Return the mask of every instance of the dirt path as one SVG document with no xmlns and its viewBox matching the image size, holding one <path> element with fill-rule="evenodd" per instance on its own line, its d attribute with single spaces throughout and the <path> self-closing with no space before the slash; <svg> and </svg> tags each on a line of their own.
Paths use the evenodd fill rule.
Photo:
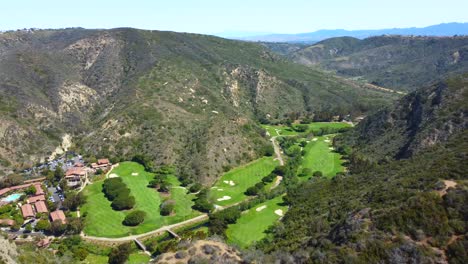
<svg viewBox="0 0 468 264">
<path fill-rule="evenodd" d="M 184 226 L 185 225 L 203 221 L 208 219 L 208 215 L 206 214 L 202 214 L 202 215 L 189 219 L 185 221 L 170 225 L 166 226 L 164 226 L 155 230 L 145 233 L 118 238 L 95 237 L 93 236 L 86 236 L 83 232 L 80 234 L 83 239 L 98 241 L 113 242 L 122 242 L 131 241 L 135 239 L 139 239 L 143 237 L 151 235 L 160 233 L 167 232 L 168 229 L 173 229 Z"/>
<path fill-rule="evenodd" d="M 441 197 L 445 195 L 446 194 L 448 189 L 450 188 L 454 188 L 458 185 L 457 184 L 455 181 L 451 180 L 445 180 L 442 182 L 446 185 L 445 186 L 442 190 L 438 191 L 438 192 Z"/>
<path fill-rule="evenodd" d="M 279 146 L 276 141 L 276 136 L 275 136 L 271 138 L 271 141 L 273 145 L 275 154 L 276 154 L 276 158 L 279 162 L 281 166 L 284 166 L 284 161 L 281 155 L 280 147 Z"/>
</svg>

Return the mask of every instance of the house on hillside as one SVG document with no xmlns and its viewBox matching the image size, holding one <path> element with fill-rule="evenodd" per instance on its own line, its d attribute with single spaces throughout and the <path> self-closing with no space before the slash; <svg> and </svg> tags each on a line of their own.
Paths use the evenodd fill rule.
<svg viewBox="0 0 468 264">
<path fill-rule="evenodd" d="M 105 158 L 106 159 L 97 159 L 99 160 L 95 163 L 92 163 L 91 165 L 92 169 L 96 170 L 99 169 L 105 170 L 109 169 L 112 164 L 110 163 L 109 159 Z"/>
<path fill-rule="evenodd" d="M 86 168 L 82 167 L 72 167 L 67 170 L 65 174 L 65 178 L 67 182 L 67 185 L 71 187 L 76 187 L 80 185 L 81 185 L 82 180 L 84 180 L 87 176 L 87 172 Z"/>
<path fill-rule="evenodd" d="M 57 220 L 60 220 L 64 225 L 66 222 L 66 218 L 64 212 L 61 210 L 57 210 L 55 211 L 50 213 L 51 222 L 53 222 Z"/>
</svg>

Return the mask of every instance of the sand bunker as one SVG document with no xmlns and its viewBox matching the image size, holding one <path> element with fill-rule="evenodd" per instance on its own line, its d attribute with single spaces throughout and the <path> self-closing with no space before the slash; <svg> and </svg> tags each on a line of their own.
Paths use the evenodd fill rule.
<svg viewBox="0 0 468 264">
<path fill-rule="evenodd" d="M 329 147 L 329 150 L 334 150 L 334 148 L 333 147 Z"/>
<path fill-rule="evenodd" d="M 268 206 L 265 205 L 261 206 L 257 208 L 256 209 L 257 213 L 258 212 L 263 210 Z"/>
<path fill-rule="evenodd" d="M 327 142 L 327 143 L 331 141 L 327 139 L 323 141 L 326 142 Z"/>
<path fill-rule="evenodd" d="M 217 191 L 223 191 L 225 189 L 219 188 L 218 187 Z"/>
<path fill-rule="evenodd" d="M 134 176 L 138 176 L 138 173 L 133 173 L 130 175 Z"/>
<path fill-rule="evenodd" d="M 229 196 L 223 196 L 222 198 L 218 198 L 217 201 L 220 201 L 229 200 L 232 198 Z"/>
<path fill-rule="evenodd" d="M 117 174 L 113 173 L 109 175 L 109 178 L 114 178 L 119 177 Z"/>
<path fill-rule="evenodd" d="M 223 181 L 223 182 L 232 186 L 236 185 L 235 184 L 232 180 L 230 181 Z"/>
<path fill-rule="evenodd" d="M 280 215 L 278 216 L 283 216 L 283 210 L 281 209 L 277 209 L 276 211 L 275 209 L 275 214 Z"/>
<path fill-rule="evenodd" d="M 317 138 L 313 138 L 312 141 L 317 141 L 319 139 Z"/>
</svg>

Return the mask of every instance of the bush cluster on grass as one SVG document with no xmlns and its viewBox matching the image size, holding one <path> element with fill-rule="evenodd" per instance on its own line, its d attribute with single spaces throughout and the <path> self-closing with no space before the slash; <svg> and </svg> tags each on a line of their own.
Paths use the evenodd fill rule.
<svg viewBox="0 0 468 264">
<path fill-rule="evenodd" d="M 146 214 L 144 211 L 139 210 L 135 210 L 135 211 L 130 212 L 125 218 L 123 221 L 123 224 L 127 226 L 136 226 L 140 224 L 144 221 Z"/>
<path fill-rule="evenodd" d="M 111 205 L 114 210 L 125 210 L 133 208 L 135 204 L 135 198 L 130 195 L 130 190 L 123 182 L 121 178 L 109 178 L 104 181 L 103 187 L 103 191 L 106 197 L 111 201 L 112 201 Z"/>
<path fill-rule="evenodd" d="M 160 209 L 160 214 L 164 216 L 168 216 L 169 215 L 173 212 L 175 205 L 175 201 L 173 200 L 167 200 L 162 203 L 161 202 Z"/>
</svg>

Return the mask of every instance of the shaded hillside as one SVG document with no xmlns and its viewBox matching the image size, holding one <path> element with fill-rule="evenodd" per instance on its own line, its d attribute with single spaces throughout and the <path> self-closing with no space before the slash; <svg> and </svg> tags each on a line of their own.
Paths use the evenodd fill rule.
<svg viewBox="0 0 468 264">
<path fill-rule="evenodd" d="M 411 91 L 435 81 L 442 80 L 448 76 L 468 72 L 468 36 L 450 37 L 414 37 L 392 36 L 381 36 L 379 37 L 372 37 L 362 40 L 349 37 L 334 38 L 325 40 L 298 51 L 294 51 L 288 55 L 293 61 L 310 66 L 315 65 L 334 71 L 343 76 L 354 77 L 379 86 L 406 91 Z"/>
<path fill-rule="evenodd" d="M 257 118 L 281 119 L 290 112 L 319 111 L 356 115 L 377 109 L 391 101 L 396 95 L 371 90 L 347 83 L 340 79 L 279 58 L 260 45 L 200 35 L 125 29 L 93 30 L 75 29 L 8 32 L 0 35 L 0 93 L 2 102 L 0 120 L 0 159 L 2 168 L 25 167 L 50 155 L 66 133 L 72 136 L 72 148 L 82 153 L 127 160 L 136 154 L 144 154 L 156 164 L 176 164 L 180 174 L 210 182 L 226 167 L 235 166 L 259 156 L 268 141 L 260 136 Z"/>
<path fill-rule="evenodd" d="M 300 186 L 289 188 L 285 201 L 291 206 L 281 223 L 270 230 L 270 236 L 257 246 L 279 258 L 296 263 L 465 263 L 468 256 L 467 218 L 468 184 L 466 172 L 468 168 L 468 134 L 466 128 L 467 92 L 466 77 L 448 81 L 436 87 L 411 93 L 396 104 L 396 109 L 376 114 L 357 126 L 357 130 L 349 132 L 336 145 L 337 149 L 344 152 L 350 147 L 368 159 L 373 159 L 379 152 L 362 152 L 363 149 L 394 149 L 394 137 L 403 132 L 403 138 L 431 139 L 430 143 L 418 145 L 420 151 L 407 151 L 407 159 L 395 159 L 391 157 L 380 163 L 364 164 L 355 159 L 351 159 L 352 172 L 345 175 L 339 175 L 331 180 L 316 178 Z M 394 120 L 383 124 L 377 120 Z M 347 147 L 344 142 L 353 143 Z M 375 127 L 383 127 L 377 132 Z M 361 139 L 354 142 L 356 136 Z"/>
<path fill-rule="evenodd" d="M 347 144 L 355 146 L 354 155 L 371 159 L 373 161 L 381 161 L 395 159 L 408 158 L 426 148 L 442 142 L 446 142 L 451 136 L 467 129 L 468 125 L 467 115 L 468 111 L 468 74 L 464 76 L 437 83 L 429 87 L 421 89 L 406 96 L 396 103 L 394 107 L 389 107 L 367 118 L 343 139 Z"/>
</svg>

